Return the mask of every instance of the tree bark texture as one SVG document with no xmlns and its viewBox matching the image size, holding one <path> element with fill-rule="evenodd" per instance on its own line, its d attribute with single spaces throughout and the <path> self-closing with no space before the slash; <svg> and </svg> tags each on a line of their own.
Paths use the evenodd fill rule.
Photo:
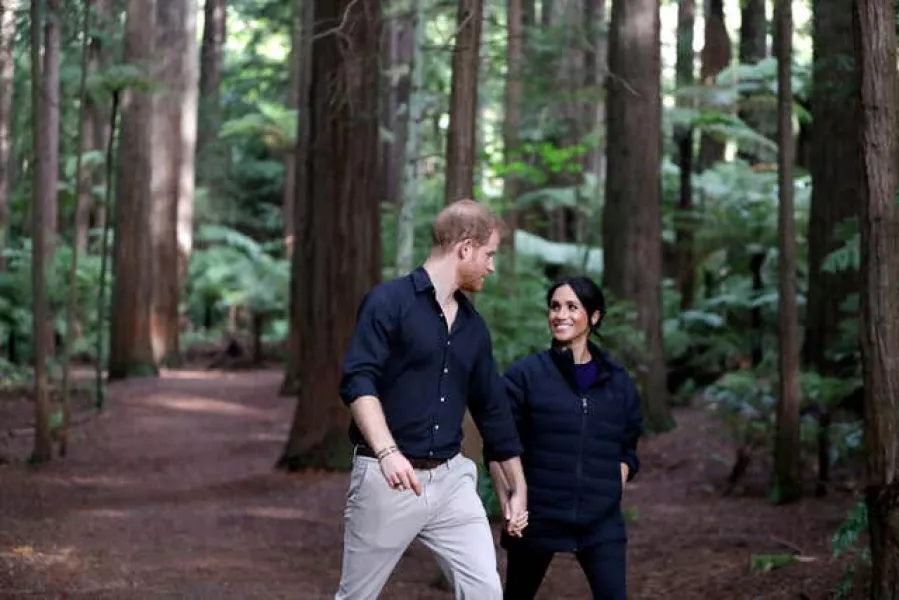
<svg viewBox="0 0 899 600">
<path fill-rule="evenodd" d="M 49 189 L 43 199 L 44 205 L 44 221 L 45 227 L 44 252 L 48 267 L 52 264 L 57 244 L 57 234 L 59 227 L 58 191 L 59 171 L 60 101 L 60 53 L 62 16 L 60 6 L 60 0 L 46 0 L 47 11 L 44 26 L 44 47 L 42 80 L 44 99 L 42 106 L 44 113 L 44 130 L 47 137 L 46 174 L 53 179 L 48 180 Z M 55 351 L 52 325 L 48 332 L 48 351 L 51 356 Z"/>
<path fill-rule="evenodd" d="M 152 93 L 133 90 L 124 91 L 123 100 L 119 168 L 117 190 L 113 260 L 114 283 L 112 297 L 109 368 L 110 380 L 143 375 L 157 375 L 157 369 L 150 334 L 151 307 L 154 290 L 152 278 L 153 269 L 150 224 L 152 198 L 151 194 L 153 106 Z M 128 0 L 125 30 L 125 60 L 139 64 L 154 55 L 156 30 L 156 0 Z"/>
<path fill-rule="evenodd" d="M 521 117 L 523 45 L 524 39 L 522 5 L 522 0 L 507 0 L 507 46 L 506 50 L 507 68 L 505 85 L 503 133 L 504 157 L 506 164 L 510 165 L 521 159 L 519 151 L 519 133 Z M 514 262 L 515 256 L 514 235 L 518 222 L 515 204 L 519 194 L 520 184 L 518 175 L 509 169 L 504 178 L 505 216 L 506 225 L 511 233 L 506 252 L 509 257 L 509 263 L 501 275 L 510 284 L 514 283 Z"/>
<path fill-rule="evenodd" d="M 839 0 L 816 0 L 813 12 L 813 42 L 814 58 L 812 76 L 811 110 L 814 124 L 811 131 L 811 162 L 812 192 L 808 232 L 808 287 L 803 362 L 825 375 L 838 375 L 840 368 L 831 353 L 840 332 L 840 322 L 855 315 L 840 309 L 847 297 L 859 290 L 860 274 L 853 268 L 834 273 L 822 271 L 822 265 L 827 255 L 841 246 L 842 242 L 835 237 L 836 229 L 840 224 L 859 215 L 859 185 L 861 174 L 861 150 L 857 131 L 860 106 L 857 67 L 854 57 L 855 32 L 851 13 L 843 10 L 844 4 Z"/>
<path fill-rule="evenodd" d="M 897 104 L 896 41 L 894 6 L 892 2 L 855 0 L 853 12 L 857 29 L 856 56 L 860 67 L 861 117 L 858 129 L 862 146 L 861 211 L 862 326 L 861 339 L 865 390 L 864 425 L 867 478 L 866 494 L 872 562 L 870 598 L 874 600 L 892 600 L 899 597 L 899 311 L 899 284 L 896 267 L 899 262 L 899 214 L 895 200 L 897 181 L 896 156 Z"/>
<path fill-rule="evenodd" d="M 303 332 L 298 359 L 300 378 L 298 401 L 288 442 L 280 463 L 292 469 L 304 465 L 333 466 L 338 452 L 346 447 L 346 428 L 350 414 L 338 398 L 339 372 L 343 351 L 354 326 L 355 315 L 363 295 L 380 279 L 381 259 L 380 219 L 381 171 L 377 156 L 379 141 L 379 54 L 382 4 L 380 0 L 316 0 L 310 99 L 310 151 L 307 159 L 308 177 L 306 182 L 309 200 L 293 258 L 305 288 L 296 298 L 299 329 Z"/>
<path fill-rule="evenodd" d="M 7 242 L 8 222 L 9 216 L 10 166 L 12 142 L 11 138 L 13 87 L 15 68 L 13 53 L 13 44 L 15 35 L 16 15 L 19 0 L 0 0 L 0 271 L 4 270 L 6 264 L 2 254 Z"/>
<path fill-rule="evenodd" d="M 92 0 L 92 8 L 95 12 L 93 29 L 97 34 L 92 36 L 90 49 L 89 68 L 90 72 L 97 72 L 103 69 L 109 63 L 110 53 L 110 48 L 104 46 L 104 38 L 112 35 L 113 19 L 112 0 Z M 100 152 L 105 152 L 109 136 L 110 106 L 107 99 L 88 94 L 88 116 L 90 123 L 89 129 L 93 135 L 91 149 Z M 105 230 L 107 217 L 105 202 L 99 199 L 93 203 L 93 227 L 100 231 Z M 96 168 L 92 180 L 94 186 L 105 186 L 113 183 L 106 181 L 106 174 L 104 169 Z"/>
<path fill-rule="evenodd" d="M 385 42 L 387 75 L 384 85 L 384 115 L 385 127 L 391 134 L 391 140 L 382 143 L 384 165 L 385 199 L 392 203 L 399 203 L 401 194 L 405 160 L 406 143 L 409 125 L 409 107 L 411 84 L 411 75 L 414 47 L 414 33 L 416 9 L 415 3 L 411 3 L 408 10 L 398 14 L 394 14 L 386 28 Z"/>
<path fill-rule="evenodd" d="M 288 62 L 289 73 L 286 103 L 287 108 L 298 112 L 298 120 L 306 118 L 306 111 L 299 112 L 300 84 L 303 60 L 306 54 L 303 50 L 303 10 L 304 2 L 309 4 L 313 0 L 292 0 L 291 33 L 291 44 Z M 285 251 L 288 258 L 292 257 L 295 229 L 294 216 L 296 200 L 296 176 L 297 148 L 299 141 L 298 139 L 286 154 L 283 161 L 284 167 L 284 177 L 282 209 L 282 216 L 284 223 L 284 231 Z"/>
<path fill-rule="evenodd" d="M 224 159 L 221 154 L 218 142 L 218 132 L 220 121 L 220 93 L 223 61 L 223 48 L 226 36 L 227 9 L 226 0 L 205 0 L 204 13 L 204 27 L 201 48 L 199 90 L 199 107 L 196 149 L 199 180 L 214 187 L 213 183 L 220 174 L 217 169 L 223 166 Z"/>
<path fill-rule="evenodd" d="M 767 56 L 767 47 L 766 40 L 768 28 L 766 13 L 766 0 L 744 0 L 740 2 L 741 10 L 741 22 L 739 48 L 740 62 L 744 64 L 755 64 Z"/>
<path fill-rule="evenodd" d="M 482 0 L 459 0 L 457 34 L 452 57 L 452 82 L 451 87 L 449 133 L 446 149 L 445 192 L 446 204 L 461 199 L 474 199 L 474 173 L 476 154 L 476 120 L 478 105 L 478 78 L 483 9 Z"/>
<path fill-rule="evenodd" d="M 421 136 L 420 132 L 425 104 L 424 87 L 425 75 L 422 51 L 427 40 L 426 33 L 426 21 L 423 3 L 417 3 L 411 26 L 413 30 L 413 49 L 410 56 L 411 66 L 411 77 L 408 99 L 408 115 L 406 119 L 405 145 L 402 156 L 402 188 L 398 202 L 399 206 L 397 228 L 396 275 L 402 275 L 407 273 L 413 269 L 414 249 L 415 217 L 417 213 L 420 175 L 419 162 L 421 150 Z"/>
<path fill-rule="evenodd" d="M 777 32 L 778 81 L 778 178 L 779 200 L 778 222 L 779 328 L 779 389 L 777 406 L 774 462 L 773 501 L 780 503 L 793 501 L 801 497 L 802 485 L 799 415 L 801 397 L 799 363 L 799 345 L 796 273 L 796 234 L 794 209 L 793 176 L 795 145 L 793 134 L 792 112 L 793 102 L 791 76 L 793 22 L 791 1 L 777 3 L 775 9 Z"/>
<path fill-rule="evenodd" d="M 297 312 L 301 306 L 297 303 L 297 298 L 304 293 L 305 285 L 301 263 L 294 258 L 298 236 L 304 231 L 306 215 L 308 211 L 307 206 L 310 201 L 307 172 L 307 159 L 309 151 L 309 137 L 311 121 L 310 99 L 309 95 L 312 73 L 312 35 L 315 12 L 315 0 L 303 0 L 302 31 L 300 57 L 300 71 L 297 86 L 297 100 L 299 115 L 297 123 L 297 141 L 293 158 L 294 193 L 292 214 L 294 238 L 291 244 L 291 273 L 289 299 L 289 308 L 288 357 L 284 378 L 279 394 L 287 396 L 295 396 L 299 391 L 300 366 L 299 361 L 302 331 L 301 326 L 303 316 Z"/>
<path fill-rule="evenodd" d="M 694 257 L 695 231 L 696 225 L 693 207 L 692 170 L 693 172 L 694 138 L 692 128 L 685 126 L 676 126 L 674 133 L 674 140 L 677 151 L 677 160 L 680 170 L 678 208 L 676 223 L 676 273 L 681 309 L 686 310 L 692 307 L 694 301 L 696 284 Z M 678 89 L 692 86 L 695 80 L 694 67 L 695 58 L 693 49 L 695 18 L 695 0 L 678 0 L 676 81 Z"/>
<path fill-rule="evenodd" d="M 162 86 L 153 96 L 152 169 L 150 223 L 153 269 L 152 281 L 154 289 L 151 316 L 151 337 L 156 365 L 175 366 L 180 363 L 179 332 L 179 306 L 192 240 L 192 223 L 194 164 L 197 113 L 196 0 L 172 0 L 157 3 L 156 54 L 156 81 Z"/>
<path fill-rule="evenodd" d="M 703 85 L 713 85 L 717 75 L 731 63 L 731 42 L 725 23 L 723 0 L 705 0 L 705 44 L 701 53 L 701 64 L 700 75 Z M 703 171 L 724 158 L 724 143 L 704 133 L 700 140 L 700 147 L 698 163 L 698 171 Z"/>
<path fill-rule="evenodd" d="M 602 229 L 604 245 L 604 282 L 615 298 L 633 302 L 638 313 L 637 327 L 645 336 L 646 356 L 638 373 L 648 426 L 654 431 L 665 431 L 674 427 L 667 401 L 666 366 L 662 334 L 662 314 L 661 181 L 660 21 L 658 0 L 614 0 L 613 5 L 609 56 L 611 73 L 608 82 L 608 172 Z"/>
<path fill-rule="evenodd" d="M 56 174 L 48 168 L 55 163 L 48 155 L 58 150 L 50 145 L 51 137 L 47 132 L 45 82 L 41 57 L 43 47 L 41 3 L 37 0 L 31 0 L 31 41 L 32 83 L 32 121 L 33 144 L 34 148 L 32 226 L 32 332 L 34 361 L 33 368 L 33 399 L 35 410 L 35 437 L 31 460 L 38 463 L 49 461 L 52 457 L 52 444 L 49 422 L 50 410 L 47 389 L 48 327 L 45 276 L 46 261 L 45 242 L 50 225 L 46 220 L 46 208 L 56 187 Z"/>
</svg>

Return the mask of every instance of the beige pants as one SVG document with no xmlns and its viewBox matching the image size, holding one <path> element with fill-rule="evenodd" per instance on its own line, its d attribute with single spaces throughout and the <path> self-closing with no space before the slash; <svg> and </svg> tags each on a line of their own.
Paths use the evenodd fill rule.
<svg viewBox="0 0 899 600">
<path fill-rule="evenodd" d="M 456 600 L 502 600 L 502 590 L 496 562 L 494 543 L 483 505 L 477 493 L 477 469 L 474 462 L 460 454 L 436 469 L 415 471 L 424 489 L 422 496 L 417 496 L 411 491 L 395 491 L 388 486 L 375 459 L 355 456 L 347 496 L 341 582 L 334 600 L 375 600 L 408 546 L 416 537 L 435 553 L 438 562 L 452 583 Z"/>
</svg>

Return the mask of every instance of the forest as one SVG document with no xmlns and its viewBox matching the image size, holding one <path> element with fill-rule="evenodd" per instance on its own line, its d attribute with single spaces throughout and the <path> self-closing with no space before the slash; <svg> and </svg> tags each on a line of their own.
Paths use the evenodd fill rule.
<svg viewBox="0 0 899 600">
<path fill-rule="evenodd" d="M 430 221 L 446 203 L 467 197 L 489 205 L 508 226 L 492 275 L 474 302 L 489 326 L 498 367 L 548 345 L 544 291 L 560 275 L 587 274 L 602 284 L 609 306 L 598 341 L 636 377 L 647 429 L 639 450 L 645 467 L 623 498 L 629 529 L 628 574 L 631 598 L 899 598 L 899 81 L 896 3 L 880 0 L 0 0 L 0 597 L 332 598 L 339 578 L 342 511 L 352 451 L 346 434 L 350 415 L 337 396 L 341 361 L 362 297 L 375 283 L 408 273 L 430 252 Z M 424 547 L 411 546 L 383 597 L 450 598 L 435 562 Z M 587 598 L 576 561 L 561 557 L 552 565 L 540 598 Z M 463 452 L 481 462 L 481 439 L 467 418 Z M 488 475 L 480 473 L 479 491 L 490 516 L 500 516 Z"/>
</svg>

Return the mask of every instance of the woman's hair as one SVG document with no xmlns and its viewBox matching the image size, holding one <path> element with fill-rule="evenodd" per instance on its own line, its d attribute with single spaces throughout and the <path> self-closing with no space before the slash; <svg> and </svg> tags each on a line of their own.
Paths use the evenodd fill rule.
<svg viewBox="0 0 899 600">
<path fill-rule="evenodd" d="M 556 280 L 547 291 L 546 300 L 547 308 L 551 304 L 553 296 L 557 289 L 563 286 L 569 285 L 583 306 L 588 316 L 588 322 L 594 313 L 599 311 L 600 315 L 599 319 L 595 325 L 591 324 L 591 332 L 596 334 L 605 316 L 606 310 L 605 297 L 600 287 L 591 279 L 585 276 L 571 276 Z"/>
</svg>

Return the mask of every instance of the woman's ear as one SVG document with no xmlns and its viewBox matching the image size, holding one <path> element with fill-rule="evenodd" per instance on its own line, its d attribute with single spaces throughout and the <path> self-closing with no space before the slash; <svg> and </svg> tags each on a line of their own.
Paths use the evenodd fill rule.
<svg viewBox="0 0 899 600">
<path fill-rule="evenodd" d="M 596 327 L 601 317 L 601 313 L 598 311 L 596 311 L 592 314 L 591 319 L 591 327 Z"/>
</svg>

